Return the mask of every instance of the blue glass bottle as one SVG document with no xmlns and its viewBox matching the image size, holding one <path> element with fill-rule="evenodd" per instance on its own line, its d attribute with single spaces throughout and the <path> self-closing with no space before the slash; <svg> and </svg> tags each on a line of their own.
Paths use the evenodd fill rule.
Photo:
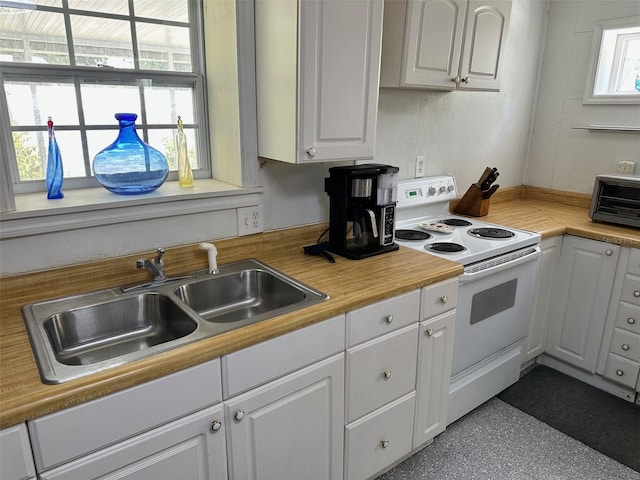
<svg viewBox="0 0 640 480">
<path fill-rule="evenodd" d="M 119 123 L 120 130 L 115 142 L 98 153 L 93 159 L 93 169 L 94 175 L 98 182 L 108 190 L 116 194 L 129 195 L 142 194 L 154 191 L 162 185 L 166 179 L 169 171 L 167 160 L 161 152 L 141 140 L 136 131 L 135 122 L 137 115 L 133 113 L 116 113 L 115 117 Z"/>
<path fill-rule="evenodd" d="M 47 167 L 45 181 L 47 189 L 47 199 L 59 199 L 65 197 L 62 192 L 63 176 L 62 158 L 55 136 L 52 118 L 48 116 L 48 123 L 47 121 L 49 139 L 48 146 Z"/>
</svg>

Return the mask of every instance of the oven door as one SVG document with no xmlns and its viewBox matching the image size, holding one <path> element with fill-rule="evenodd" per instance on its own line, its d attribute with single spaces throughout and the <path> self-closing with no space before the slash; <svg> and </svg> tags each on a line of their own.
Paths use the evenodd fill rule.
<svg viewBox="0 0 640 480">
<path fill-rule="evenodd" d="M 540 250 L 539 245 L 514 252 L 465 268 L 465 272 L 459 279 L 459 286 L 453 357 L 452 376 L 457 374 L 525 338 L 528 330 L 529 314 L 534 289 Z"/>
</svg>

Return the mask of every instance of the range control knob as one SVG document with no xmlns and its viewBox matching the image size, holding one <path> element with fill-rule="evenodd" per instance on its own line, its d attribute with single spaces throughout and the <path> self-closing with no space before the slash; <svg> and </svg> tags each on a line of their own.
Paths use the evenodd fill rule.
<svg viewBox="0 0 640 480">
<path fill-rule="evenodd" d="M 428 188 L 428 194 L 430 195 L 434 195 L 436 192 L 436 188 L 432 186 Z"/>
<path fill-rule="evenodd" d="M 446 190 L 446 186 L 443 185 L 439 187 L 439 191 L 440 193 L 444 193 Z"/>
<path fill-rule="evenodd" d="M 452 192 L 454 190 L 454 186 L 453 184 L 449 184 L 447 187 L 447 191 L 450 192 Z"/>
</svg>

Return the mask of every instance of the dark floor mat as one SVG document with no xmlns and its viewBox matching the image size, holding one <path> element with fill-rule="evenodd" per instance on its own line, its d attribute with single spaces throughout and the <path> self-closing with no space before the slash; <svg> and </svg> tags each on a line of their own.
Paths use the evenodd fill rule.
<svg viewBox="0 0 640 480">
<path fill-rule="evenodd" d="M 640 407 L 545 366 L 537 366 L 525 375 L 515 384 L 499 394 L 498 398 L 600 452 L 640 472 Z"/>
</svg>

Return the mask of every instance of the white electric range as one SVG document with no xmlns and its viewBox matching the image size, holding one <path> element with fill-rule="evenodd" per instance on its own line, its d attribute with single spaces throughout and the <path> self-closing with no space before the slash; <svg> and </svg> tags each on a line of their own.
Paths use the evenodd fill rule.
<svg viewBox="0 0 640 480">
<path fill-rule="evenodd" d="M 450 176 L 437 176 L 398 182 L 395 240 L 399 245 L 461 263 L 465 272 L 460 276 L 454 338 L 454 347 L 449 400 L 449 424 L 469 412 L 519 379 L 521 347 L 528 331 L 529 315 L 540 252 L 540 235 L 536 233 L 488 223 L 472 217 L 465 217 L 449 214 L 449 202 L 457 198 L 455 179 Z"/>
</svg>

